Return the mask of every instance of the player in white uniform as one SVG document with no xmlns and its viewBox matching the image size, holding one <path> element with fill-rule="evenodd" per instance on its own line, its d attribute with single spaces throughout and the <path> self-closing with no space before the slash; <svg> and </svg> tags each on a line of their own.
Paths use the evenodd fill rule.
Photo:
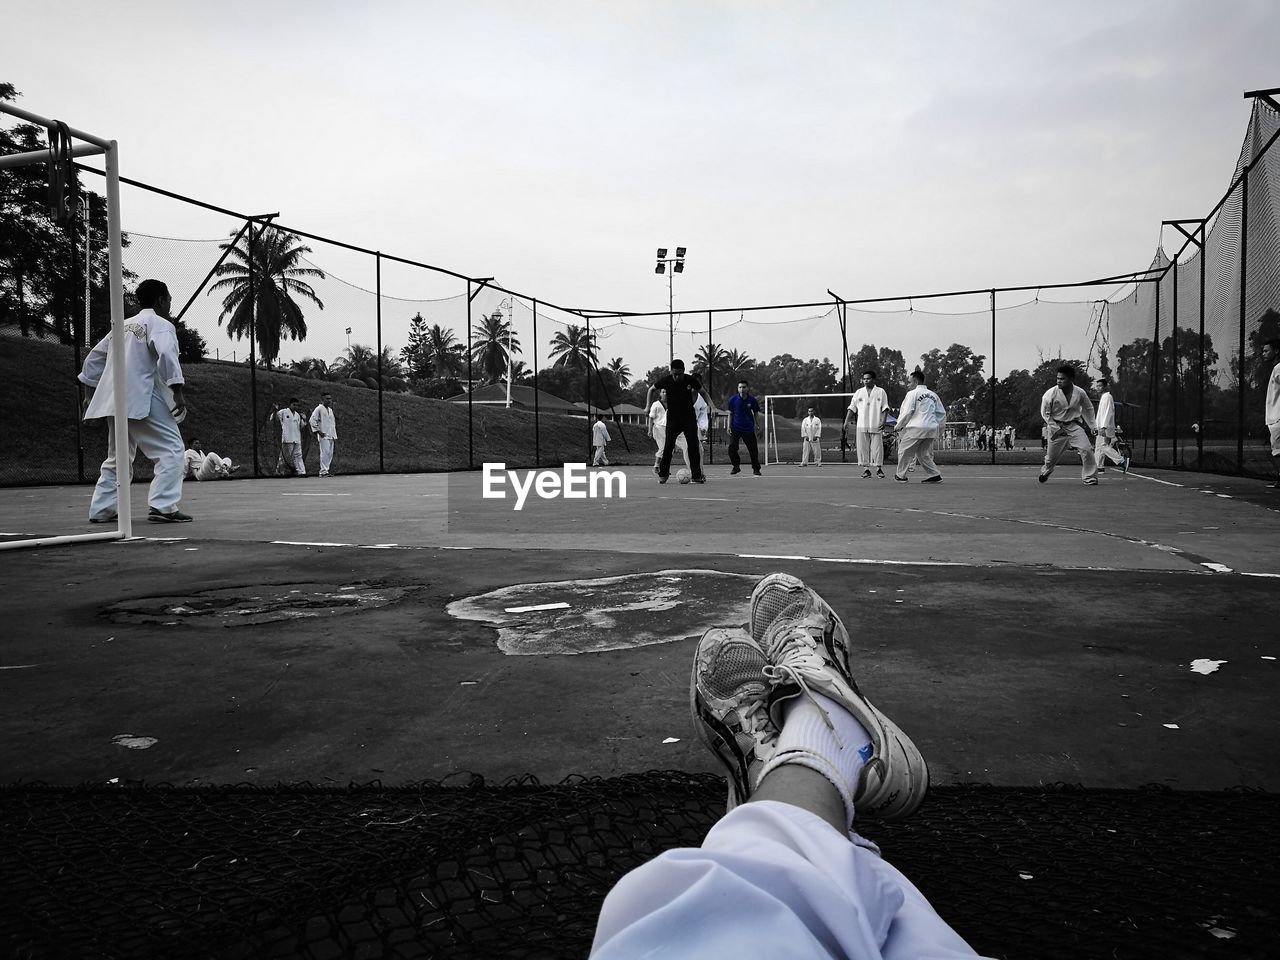
<svg viewBox="0 0 1280 960">
<path fill-rule="evenodd" d="M 1097 485 L 1097 465 L 1088 434 L 1096 432 L 1094 408 L 1086 392 L 1074 382 L 1076 371 L 1070 364 L 1058 368 L 1055 386 L 1044 392 L 1041 403 L 1041 416 L 1045 423 L 1047 443 L 1045 461 L 1038 477 L 1039 482 L 1046 483 L 1063 451 L 1069 446 L 1078 452 L 1082 463 L 1082 480 L 1087 485 Z"/>
<path fill-rule="evenodd" d="M 917 460 L 926 474 L 923 483 L 937 483 L 943 480 L 931 453 L 936 441 L 941 434 L 946 415 L 945 407 L 939 396 L 924 384 L 925 374 L 917 367 L 910 375 L 913 387 L 905 397 L 899 411 L 895 429 L 899 440 L 897 469 L 895 473 L 895 481 L 908 482 L 906 474 L 913 459 Z"/>
<path fill-rule="evenodd" d="M 801 421 L 802 455 L 800 466 L 805 466 L 811 462 L 816 466 L 821 466 L 822 462 L 821 439 L 822 421 L 816 414 L 816 409 L 812 405 L 807 408 L 807 416 Z"/>
<path fill-rule="evenodd" d="M 204 453 L 202 446 L 202 440 L 193 437 L 184 455 L 184 477 L 200 481 L 208 481 L 230 478 L 243 467 L 233 465 L 232 460 L 220 456 L 215 452 Z"/>
<path fill-rule="evenodd" d="M 602 414 L 598 414 L 596 422 L 592 425 L 592 437 L 594 452 L 591 466 L 608 466 L 609 463 L 605 454 L 605 448 L 610 439 L 609 431 Z"/>
<path fill-rule="evenodd" d="M 1276 471 L 1276 480 L 1268 486 L 1273 489 L 1280 489 L 1280 339 L 1271 339 L 1264 344 L 1263 353 L 1264 364 L 1272 366 L 1268 380 L 1265 398 L 1264 419 L 1270 438 L 1270 450 Z"/>
<path fill-rule="evenodd" d="M 1129 461 L 1114 446 L 1116 435 L 1116 420 L 1114 399 L 1110 391 L 1109 379 L 1102 377 L 1096 380 L 1100 394 L 1096 415 L 1097 436 L 1096 441 L 1096 455 L 1098 459 L 1098 472 L 1105 472 L 1101 458 L 1105 458 L 1121 466 L 1123 472 L 1127 472 Z"/>
<path fill-rule="evenodd" d="M 123 344 L 117 344 L 110 332 L 88 353 L 78 379 L 94 391 L 84 415 L 85 420 L 107 419 L 109 423 L 107 456 L 102 465 L 89 510 L 89 522 L 104 523 L 116 520 L 119 490 L 127 491 L 137 448 L 154 464 L 154 477 L 148 492 L 149 520 L 157 522 L 189 522 L 193 519 L 178 509 L 182 492 L 184 446 L 178 424 L 185 416 L 184 379 L 179 360 L 175 326 L 167 318 L 172 303 L 166 284 L 150 278 L 139 283 L 134 295 L 141 311 L 124 322 Z M 123 483 L 118 482 L 114 421 L 114 351 L 124 350 L 126 416 L 128 420 L 127 476 Z"/>
<path fill-rule="evenodd" d="M 770 574 L 757 584 L 750 601 L 750 630 L 712 627 L 697 644 L 691 686 L 691 706 L 698 735 L 728 773 L 728 812 L 706 835 L 701 847 L 669 850 L 623 877 L 602 903 L 591 954 L 593 960 L 632 960 L 639 957 L 694 958 L 760 957 L 943 960 L 976 955 L 901 872 L 883 860 L 877 847 L 851 830 L 855 814 L 904 819 L 917 809 L 928 788 L 928 769 L 911 739 L 859 692 L 849 667 L 850 638 L 838 616 L 814 591 L 787 574 Z"/>
<path fill-rule="evenodd" d="M 847 432 L 851 418 L 856 417 L 856 446 L 859 465 L 864 467 L 862 478 L 871 478 L 871 467 L 875 467 L 877 477 L 884 478 L 883 465 L 883 429 L 887 421 L 888 411 L 888 398 L 884 389 L 876 385 L 877 372 L 869 369 L 862 374 L 862 387 L 854 394 L 845 417 L 842 432 Z"/>
<path fill-rule="evenodd" d="M 332 406 L 332 395 L 326 392 L 322 396 L 322 402 L 315 407 L 309 418 L 309 426 L 318 439 L 319 451 L 319 477 L 330 477 L 335 442 L 338 437 L 336 429 L 336 419 Z"/>
<path fill-rule="evenodd" d="M 302 455 L 302 438 L 301 433 L 303 417 L 299 409 L 300 401 L 294 396 L 288 406 L 281 408 L 276 415 L 281 427 L 281 457 L 285 464 L 290 466 L 296 476 L 306 477 L 306 470 Z"/>
</svg>

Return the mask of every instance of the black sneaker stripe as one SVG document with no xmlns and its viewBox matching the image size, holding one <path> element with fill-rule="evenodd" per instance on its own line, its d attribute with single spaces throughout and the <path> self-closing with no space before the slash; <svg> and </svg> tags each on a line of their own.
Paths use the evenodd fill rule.
<svg viewBox="0 0 1280 960">
<path fill-rule="evenodd" d="M 749 758 L 740 748 L 733 730 L 726 724 L 710 712 L 699 698 L 696 702 L 698 715 L 712 731 L 732 756 L 732 760 L 737 768 L 736 772 L 731 770 L 730 774 L 734 779 L 740 796 L 744 798 L 749 795 Z M 721 753 L 722 759 L 728 759 Z"/>
</svg>

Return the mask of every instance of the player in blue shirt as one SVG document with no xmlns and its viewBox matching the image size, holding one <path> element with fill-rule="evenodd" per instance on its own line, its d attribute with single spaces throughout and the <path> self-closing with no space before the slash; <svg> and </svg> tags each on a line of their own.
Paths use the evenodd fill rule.
<svg viewBox="0 0 1280 960">
<path fill-rule="evenodd" d="M 761 411 L 757 399 L 748 393 L 749 382 L 743 379 L 737 382 L 737 393 L 728 399 L 727 406 L 730 413 L 730 427 L 731 437 L 728 449 L 728 453 L 732 466 L 731 475 L 741 473 L 738 448 L 740 440 L 744 441 L 750 456 L 754 475 L 761 476 L 756 434 L 758 429 L 756 415 Z"/>
</svg>

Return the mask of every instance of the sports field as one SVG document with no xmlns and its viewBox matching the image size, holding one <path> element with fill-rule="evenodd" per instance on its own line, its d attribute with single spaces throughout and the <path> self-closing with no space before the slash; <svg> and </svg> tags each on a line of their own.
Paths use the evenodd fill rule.
<svg viewBox="0 0 1280 960">
<path fill-rule="evenodd" d="M 861 479 L 852 465 L 770 466 L 762 478 L 711 467 L 706 485 L 659 484 L 646 468 L 626 467 L 626 498 L 512 502 L 481 497 L 481 473 L 187 483 L 182 503 L 192 525 L 135 524 L 136 540 L 0 552 L 5 578 L 0 777 L 5 783 L 228 785 L 412 783 L 476 774 L 493 783 L 528 774 L 549 785 L 578 774 L 644 794 L 629 778 L 656 769 L 705 776 L 719 772 L 698 742 L 688 712 L 688 670 L 697 635 L 712 623 L 742 623 L 753 579 L 778 569 L 803 577 L 843 615 L 860 649 L 855 669 L 865 692 L 907 730 L 927 757 L 942 811 L 962 783 L 1023 792 L 1062 782 L 1096 790 L 1158 786 L 1176 791 L 1280 790 L 1274 721 L 1280 650 L 1273 614 L 1280 600 L 1280 495 L 1256 481 L 1169 471 L 1109 472 L 1091 489 L 1068 461 L 1043 485 L 1034 466 L 946 466 L 942 485 Z M 0 490 L 0 530 L 7 539 L 86 531 L 88 486 Z M 1187 792 L 1167 801 L 1171 822 L 1186 814 Z M 1218 841 L 1246 856 L 1251 841 L 1240 835 Z M 72 815 L 87 794 L 58 794 Z M 133 485 L 135 516 L 145 511 L 145 487 Z"/>
</svg>

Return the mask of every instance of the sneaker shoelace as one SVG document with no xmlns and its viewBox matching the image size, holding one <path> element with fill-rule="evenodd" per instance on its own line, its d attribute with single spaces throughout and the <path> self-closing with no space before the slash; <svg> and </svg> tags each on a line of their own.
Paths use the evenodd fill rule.
<svg viewBox="0 0 1280 960">
<path fill-rule="evenodd" d="M 827 711 L 815 697 L 808 681 L 824 678 L 827 667 L 826 659 L 817 651 L 814 639 L 801 628 L 796 628 L 792 633 L 791 641 L 782 651 L 777 662 L 763 668 L 764 676 L 775 685 L 789 682 L 798 686 L 801 692 L 819 711 L 826 725 L 843 749 L 844 745 Z"/>
</svg>

